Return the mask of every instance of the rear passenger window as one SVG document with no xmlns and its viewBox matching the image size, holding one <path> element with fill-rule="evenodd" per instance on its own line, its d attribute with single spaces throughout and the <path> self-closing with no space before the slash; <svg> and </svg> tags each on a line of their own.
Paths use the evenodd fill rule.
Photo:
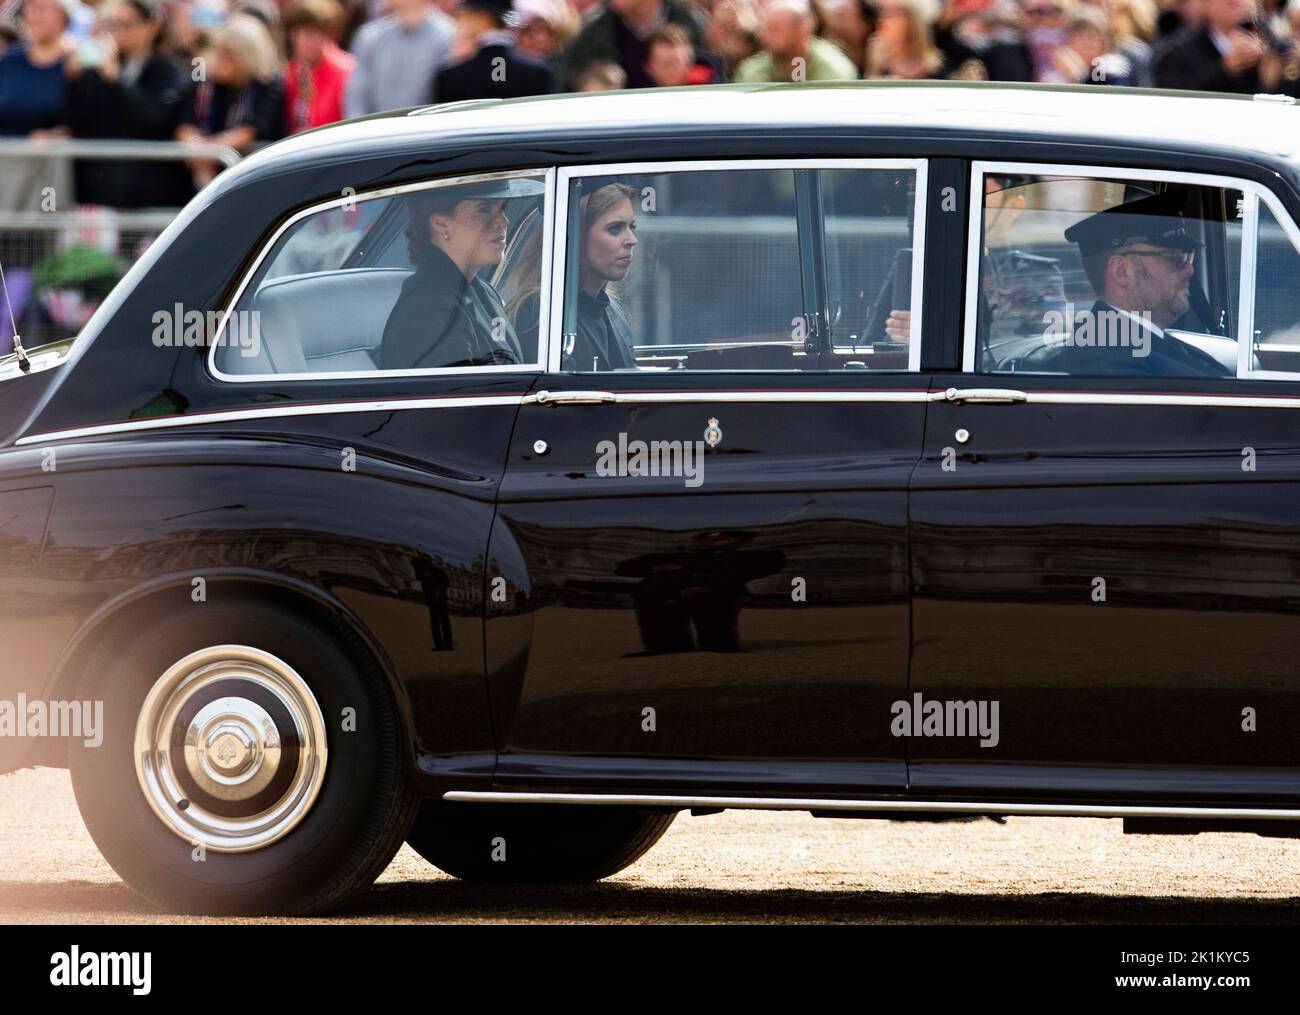
<svg viewBox="0 0 1300 1015">
<path fill-rule="evenodd" d="M 387 197 L 343 199 L 298 219 L 279 235 L 223 320 L 214 341 L 213 363 L 218 373 L 236 378 L 346 375 L 459 368 L 536 369 L 538 364 L 538 322 L 541 286 L 546 173 L 536 172 L 485 175 L 432 184 Z"/>
<path fill-rule="evenodd" d="M 913 237 L 918 169 L 909 167 L 698 169 L 612 175 L 598 174 L 570 178 L 559 367 L 576 372 L 625 372 L 666 370 L 745 370 L 908 369 L 912 362 L 913 264 L 921 256 Z"/>
<path fill-rule="evenodd" d="M 968 306 L 968 323 L 974 330 L 974 368 L 987 372 L 1111 376 L 1221 377 L 1236 375 L 1239 277 L 1243 191 L 1164 180 L 1028 174 L 992 167 L 975 178 L 982 191 L 982 213 L 971 249 L 973 306 Z"/>
</svg>

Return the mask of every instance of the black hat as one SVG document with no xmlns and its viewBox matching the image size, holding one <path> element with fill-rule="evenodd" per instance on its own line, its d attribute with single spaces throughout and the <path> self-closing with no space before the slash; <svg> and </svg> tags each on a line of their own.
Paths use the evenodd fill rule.
<svg viewBox="0 0 1300 1015">
<path fill-rule="evenodd" d="M 451 193 L 455 194 L 457 200 L 506 199 L 526 198 L 543 194 L 545 189 L 543 181 L 528 177 L 514 177 L 486 181 L 450 188 Z"/>
<path fill-rule="evenodd" d="M 544 193 L 545 187 L 540 179 L 516 177 L 482 181 L 469 184 L 434 188 L 417 192 L 412 195 L 410 206 L 412 213 L 418 216 L 437 213 L 449 213 L 460 201 L 489 199 L 506 200 L 539 196 Z"/>
<path fill-rule="evenodd" d="M 1144 242 L 1154 245 L 1191 251 L 1204 245 L 1188 233 L 1183 215 L 1187 194 L 1186 190 L 1174 189 L 1117 205 L 1080 220 L 1065 230 L 1064 239 L 1078 245 L 1082 257 L 1117 249 L 1133 242 Z"/>
</svg>

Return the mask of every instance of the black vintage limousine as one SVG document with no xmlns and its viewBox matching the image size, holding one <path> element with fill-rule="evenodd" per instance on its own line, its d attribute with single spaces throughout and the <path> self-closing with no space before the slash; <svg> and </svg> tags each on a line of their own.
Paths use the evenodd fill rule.
<svg viewBox="0 0 1300 1015">
<path fill-rule="evenodd" d="M 88 830 L 121 877 L 162 906 L 209 912 L 315 912 L 363 892 L 405 840 L 444 872 L 479 881 L 587 881 L 621 870 L 650 847 L 679 812 L 749 807 L 904 820 L 1016 815 L 1119 816 L 1131 832 L 1300 834 L 1300 140 L 1292 99 L 982 84 L 736 86 L 459 104 L 350 121 L 277 144 L 219 177 L 148 250 L 73 343 L 30 350 L 0 363 L 0 698 L 11 706 L 0 766 L 68 765 Z M 103 703 L 96 736 L 32 728 L 32 713 Z"/>
</svg>

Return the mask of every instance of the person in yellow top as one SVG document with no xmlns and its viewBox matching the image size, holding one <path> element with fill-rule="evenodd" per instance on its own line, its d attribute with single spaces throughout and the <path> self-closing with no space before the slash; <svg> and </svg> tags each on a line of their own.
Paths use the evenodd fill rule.
<svg viewBox="0 0 1300 1015">
<path fill-rule="evenodd" d="M 765 10 L 762 37 L 763 50 L 739 63 L 732 80 L 742 83 L 796 81 L 854 80 L 860 76 L 852 60 L 834 44 L 814 35 L 814 14 L 807 0 L 773 0 Z"/>
</svg>

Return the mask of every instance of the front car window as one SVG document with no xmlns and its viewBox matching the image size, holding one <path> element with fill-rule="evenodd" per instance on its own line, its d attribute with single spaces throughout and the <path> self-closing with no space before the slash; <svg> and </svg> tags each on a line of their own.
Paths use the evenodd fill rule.
<svg viewBox="0 0 1300 1015">
<path fill-rule="evenodd" d="M 362 196 L 333 202 L 296 220 L 278 236 L 224 320 L 216 337 L 213 363 L 219 373 L 239 379 L 268 375 L 313 377 L 464 368 L 536 369 L 543 267 L 546 172 L 479 175 L 415 188 L 374 200 Z"/>
<path fill-rule="evenodd" d="M 985 372 L 1105 376 L 1219 377 L 1235 376 L 1237 359 L 1237 300 L 1244 193 L 1237 189 L 1162 180 L 1030 173 L 992 169 L 976 176 L 983 208 L 972 244 L 974 306 L 968 306 L 968 325 L 975 333 L 975 368 Z"/>
</svg>

